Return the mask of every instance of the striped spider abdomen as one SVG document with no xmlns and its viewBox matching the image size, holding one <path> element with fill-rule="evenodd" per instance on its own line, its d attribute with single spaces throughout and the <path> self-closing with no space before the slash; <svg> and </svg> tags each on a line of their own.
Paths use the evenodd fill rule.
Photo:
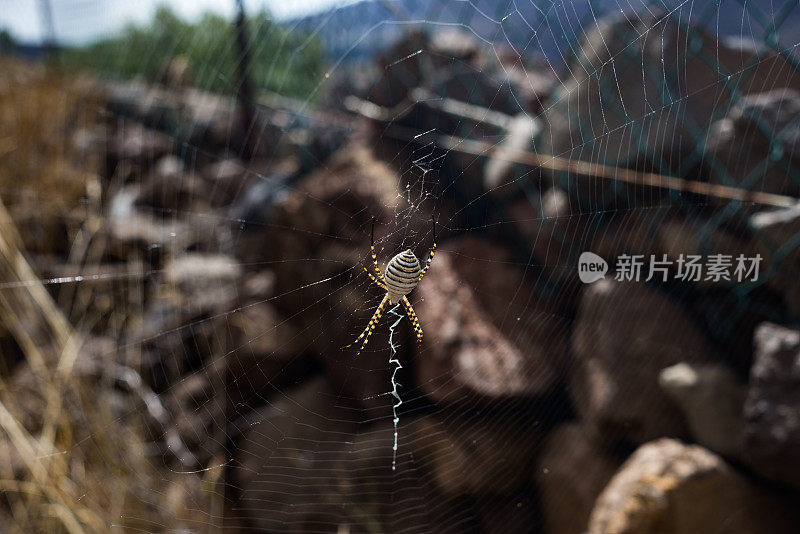
<svg viewBox="0 0 800 534">
<path fill-rule="evenodd" d="M 400 301 L 403 297 L 407 295 L 418 285 L 422 269 L 418 259 L 410 249 L 396 255 L 391 259 L 387 266 L 384 276 L 387 288 L 389 303 L 394 304 Z"/>
</svg>

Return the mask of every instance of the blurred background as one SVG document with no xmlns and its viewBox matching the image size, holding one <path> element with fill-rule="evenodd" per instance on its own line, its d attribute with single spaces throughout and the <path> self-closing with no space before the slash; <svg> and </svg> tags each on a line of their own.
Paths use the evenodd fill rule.
<svg viewBox="0 0 800 534">
<path fill-rule="evenodd" d="M 670 534 L 796 532 L 800 500 L 800 6 L 795 0 L 511 0 L 217 1 L 25 0 L 0 6 L 0 527 L 3 532 L 499 532 Z M 348 346 L 366 326 L 384 295 L 358 264 L 369 266 L 372 224 L 379 266 L 407 247 L 424 260 L 436 239 L 437 251 L 426 277 L 409 296 L 425 335 L 418 344 L 401 306 L 385 312 L 361 355 Z M 579 257 L 591 251 L 607 263 L 606 277 L 585 284 L 579 275 Z M 642 260 L 641 277 L 625 269 L 625 258 Z M 706 267 L 700 276 L 686 275 L 689 258 Z M 757 271 L 737 271 L 742 260 L 756 260 Z"/>
</svg>

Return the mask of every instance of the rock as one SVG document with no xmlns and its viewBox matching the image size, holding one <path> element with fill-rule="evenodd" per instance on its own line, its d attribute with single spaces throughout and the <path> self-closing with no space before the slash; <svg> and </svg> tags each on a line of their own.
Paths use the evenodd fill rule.
<svg viewBox="0 0 800 534">
<path fill-rule="evenodd" d="M 94 162 L 95 158 L 100 158 L 106 153 L 109 134 L 108 127 L 104 125 L 91 125 L 93 126 L 77 128 L 72 134 L 70 141 L 71 155 L 73 163 L 76 165 L 86 166 L 88 162 Z"/>
<path fill-rule="evenodd" d="M 693 152 L 714 116 L 731 105 L 731 87 L 740 95 L 762 91 L 765 80 L 770 80 L 770 87 L 800 89 L 800 75 L 789 59 L 770 50 L 738 48 L 708 33 L 696 24 L 679 19 L 682 13 L 639 12 L 634 18 L 626 14 L 615 14 L 600 19 L 587 33 L 568 62 L 567 71 L 572 75 L 555 88 L 547 108 L 549 131 L 543 134 L 541 152 L 571 159 L 625 166 L 637 166 L 654 155 L 656 171 L 665 172 L 662 162 L 687 161 L 685 155 Z M 613 199 L 615 209 L 626 204 L 638 205 L 636 192 L 640 187 L 631 187 L 616 181 L 577 177 L 577 186 L 569 192 L 590 208 L 600 198 Z M 663 194 L 647 188 L 646 202 L 657 202 Z M 714 60 L 709 61 L 696 51 L 715 49 Z M 659 76 L 652 76 L 651 65 L 658 65 Z M 721 83 L 722 72 L 731 73 L 726 83 Z M 684 125 L 693 124 L 693 131 Z"/>
<path fill-rule="evenodd" d="M 545 112 L 545 106 L 552 92 L 555 82 L 552 68 L 545 61 L 528 63 L 521 58 L 519 54 L 512 52 L 509 63 L 501 57 L 502 69 L 505 79 L 501 79 L 497 87 L 506 86 L 513 87 L 523 104 L 523 108 L 530 117 L 541 117 Z"/>
<path fill-rule="evenodd" d="M 779 88 L 766 92 L 746 95 L 731 108 L 726 116 L 711 125 L 706 142 L 706 158 L 712 170 L 711 182 L 740 187 L 749 190 L 766 192 L 797 197 L 800 192 L 800 181 L 785 170 L 791 167 L 797 168 L 800 162 L 800 92 L 794 89 L 785 89 L 771 81 L 770 86 Z"/>
<path fill-rule="evenodd" d="M 371 101 L 381 106 L 391 108 L 408 100 L 416 100 L 410 96 L 414 88 L 422 87 L 429 88 L 440 97 L 445 97 L 511 115 L 525 112 L 532 116 L 538 114 L 551 89 L 552 81 L 549 66 L 523 65 L 518 53 L 513 64 L 504 64 L 494 51 L 487 54 L 486 48 L 470 33 L 459 30 L 436 31 L 429 36 L 420 32 L 408 32 L 391 48 L 376 58 L 374 70 L 367 97 Z"/>
<path fill-rule="evenodd" d="M 476 511 L 467 497 L 443 494 L 433 483 L 420 454 L 428 417 L 404 418 L 398 424 L 398 449 L 396 469 L 392 470 L 392 450 L 395 429 L 389 424 L 383 423 L 359 434 L 346 444 L 335 462 L 333 487 L 337 488 L 346 503 L 343 507 L 349 522 L 358 532 L 372 524 L 380 525 L 382 532 L 413 532 L 421 534 L 433 532 L 456 533 L 467 531 L 477 531 Z"/>
<path fill-rule="evenodd" d="M 230 223 L 222 217 L 208 215 L 214 208 L 232 200 L 230 188 L 238 192 L 239 188 L 230 185 L 208 184 L 201 175 L 187 169 L 183 161 L 174 155 L 166 154 L 157 159 L 144 179 L 125 185 L 113 194 L 108 215 L 111 235 L 122 245 L 121 255 L 126 256 L 124 248 L 132 245 L 144 248 L 148 256 L 159 246 L 169 244 L 171 250 L 180 250 L 193 245 L 200 250 L 219 250 L 219 245 L 213 240 Z M 218 166 L 209 171 L 218 174 L 224 169 Z M 134 177 L 139 173 L 129 169 Z"/>
<path fill-rule="evenodd" d="M 474 510 L 480 521 L 480 532 L 486 534 L 498 534 L 532 532 L 539 532 L 540 519 L 538 513 L 535 499 L 530 495 L 524 492 L 517 492 L 504 497 L 492 498 L 479 498 L 474 505 Z"/>
<path fill-rule="evenodd" d="M 574 309 L 580 290 L 583 286 L 578 277 L 578 260 L 582 252 L 593 252 L 606 260 L 613 272 L 617 257 L 623 254 L 641 254 L 648 258 L 652 254 L 663 254 L 664 250 L 659 247 L 658 232 L 661 222 L 668 212 L 668 208 L 650 208 L 645 212 L 636 210 L 601 213 L 583 209 L 567 192 L 559 187 L 550 187 L 540 196 L 540 203 L 532 202 L 527 198 L 521 198 L 513 202 L 509 209 L 512 219 L 527 241 L 532 244 L 537 264 L 541 265 L 550 279 L 561 286 L 559 298 L 567 309 Z"/>
<path fill-rule="evenodd" d="M 230 208 L 230 219 L 232 226 L 247 232 L 240 232 L 239 240 L 235 249 L 238 256 L 248 263 L 257 263 L 264 260 L 265 253 L 263 247 L 263 228 L 274 215 L 275 209 L 287 199 L 295 184 L 295 180 L 290 176 L 280 173 L 264 176 L 262 180 L 245 188 L 241 197 Z M 252 246 L 254 241 L 260 245 L 256 248 Z"/>
<path fill-rule="evenodd" d="M 228 421 L 243 419 L 269 402 L 284 388 L 309 378 L 320 370 L 307 352 L 301 334 L 267 302 L 260 301 L 247 304 L 226 315 L 223 321 L 219 321 L 216 351 L 211 360 L 201 369 L 177 381 L 167 392 L 165 401 L 181 438 L 200 464 L 204 465 L 225 446 L 219 439 Z"/>
<path fill-rule="evenodd" d="M 192 87 L 188 87 L 181 91 L 179 100 L 171 102 L 172 112 L 177 115 L 182 129 L 182 134 L 195 146 L 202 147 L 206 150 L 216 150 L 234 147 L 237 151 L 241 146 L 244 135 L 240 128 L 235 127 L 239 124 L 238 109 L 234 98 L 201 90 Z M 263 125 L 270 135 L 275 130 L 270 126 Z M 272 147 L 282 143 L 258 143 Z M 273 139 L 281 139 L 278 135 Z"/>
<path fill-rule="evenodd" d="M 651 255 L 664 253 L 657 246 L 657 230 L 660 218 L 664 216 L 665 208 L 652 207 L 645 210 L 625 210 L 611 213 L 603 220 L 592 221 L 594 224 L 590 251 L 599 255 L 608 261 L 610 270 L 614 272 L 618 256 L 624 254 L 639 254 L 645 256 L 645 261 L 649 261 Z M 646 279 L 646 274 L 643 269 L 642 281 Z"/>
<path fill-rule="evenodd" d="M 236 443 L 234 459 L 228 470 L 228 497 L 232 502 L 232 513 L 243 517 L 243 522 L 247 528 L 263 531 L 304 532 L 310 530 L 336 530 L 338 524 L 347 523 L 341 490 L 336 483 L 333 461 L 348 441 L 352 440 L 357 426 L 353 418 L 352 405 L 342 398 L 322 379 L 316 379 L 285 393 L 251 417 L 229 423 L 232 432 L 242 432 Z"/>
<path fill-rule="evenodd" d="M 741 457 L 743 432 L 743 408 L 745 393 L 745 387 L 728 367 L 722 364 L 700 364 L 680 363 L 661 370 L 658 380 L 660 386 L 666 391 L 681 410 L 688 424 L 692 438 L 700 445 L 724 456 L 735 458 Z"/>
<path fill-rule="evenodd" d="M 672 439 L 661 439 L 642 446 L 628 459 L 602 492 L 591 515 L 588 532 L 594 534 L 686 534 L 704 532 L 723 532 L 731 534 L 761 532 L 791 532 L 788 514 L 791 508 L 779 507 L 716 455 L 698 446 L 686 445 Z"/>
<path fill-rule="evenodd" d="M 372 102 L 385 107 L 392 107 L 402 102 L 415 87 L 443 84 L 454 90 L 440 94 L 462 101 L 470 101 L 469 94 L 478 99 L 490 94 L 475 87 L 476 83 L 485 82 L 490 69 L 487 65 L 489 58 L 476 39 L 466 32 L 455 30 L 437 32 L 430 37 L 420 32 L 409 32 L 391 48 L 376 58 L 378 78 L 371 84 L 369 98 Z M 453 80 L 461 72 L 474 78 L 465 86 L 457 87 Z M 457 64 L 460 68 L 453 68 L 453 61 Z M 492 91 L 496 98 L 497 87 Z M 492 62 L 492 67 L 499 66 Z M 405 58 L 398 62 L 397 58 Z M 472 102 L 481 105 L 482 102 Z"/>
<path fill-rule="evenodd" d="M 155 165 L 152 172 L 155 179 L 160 181 L 165 180 L 178 180 L 184 172 L 185 168 L 183 161 L 174 155 L 166 155 L 158 160 Z"/>
<path fill-rule="evenodd" d="M 157 161 L 152 171 L 141 184 L 134 204 L 144 211 L 157 217 L 184 217 L 185 212 L 208 213 L 209 202 L 207 198 L 208 191 L 200 177 L 192 172 L 186 172 L 183 161 L 173 155 L 167 155 Z"/>
<path fill-rule="evenodd" d="M 137 123 L 125 123 L 125 125 L 117 129 L 116 133 L 112 133 L 109 138 L 108 156 L 109 160 L 107 167 L 110 172 L 114 172 L 119 162 L 127 160 L 140 169 L 145 170 L 149 169 L 158 159 L 172 151 L 173 143 L 167 135 L 154 130 L 148 129 Z"/>
<path fill-rule="evenodd" d="M 490 242 L 473 238 L 462 238 L 444 246 L 435 256 L 433 266 L 421 283 L 413 300 L 424 334 L 421 351 L 415 362 L 417 380 L 428 395 L 437 402 L 453 402 L 488 401 L 492 399 L 545 395 L 555 384 L 559 371 L 565 367 L 567 355 L 566 328 L 542 303 L 525 271 L 510 264 L 508 253 Z M 492 276 L 486 277 L 486 261 L 492 261 Z"/>
<path fill-rule="evenodd" d="M 242 275 L 242 268 L 235 257 L 219 254 L 207 254 L 190 252 L 182 254 L 174 259 L 167 261 L 164 272 L 164 280 L 170 285 L 170 289 L 180 292 L 186 305 L 202 310 L 219 310 L 232 300 L 236 293 L 236 286 Z"/>
<path fill-rule="evenodd" d="M 526 422 L 518 421 L 506 416 L 480 418 L 454 417 L 439 420 L 431 417 L 421 419 L 415 422 L 416 433 L 413 444 L 414 457 L 424 471 L 430 474 L 439 490 L 445 494 L 454 496 L 465 495 L 488 497 L 503 497 L 524 487 L 529 477 L 532 455 L 541 441 L 541 431 Z"/>
<path fill-rule="evenodd" d="M 758 241 L 757 249 L 763 258 L 760 268 L 759 280 L 766 278 L 767 285 L 784 296 L 787 306 L 796 319 L 800 320 L 800 288 L 796 282 L 798 269 L 800 271 L 800 247 L 794 244 L 793 240 L 800 232 L 800 206 L 764 211 L 751 215 L 750 225 Z"/>
<path fill-rule="evenodd" d="M 534 476 L 543 515 L 544 531 L 549 533 L 580 534 L 586 531 L 592 509 L 597 498 L 622 462 L 591 440 L 585 428 L 579 423 L 566 423 L 551 431 L 537 456 Z"/>
<path fill-rule="evenodd" d="M 432 60 L 436 62 L 438 67 L 444 67 L 448 65 L 453 61 L 463 62 L 478 68 L 485 66 L 488 59 L 483 48 L 479 44 L 478 40 L 467 32 L 457 29 L 445 29 L 442 31 L 433 33 L 430 38 L 431 39 L 430 46 L 437 52 Z"/>
<path fill-rule="evenodd" d="M 524 240 L 532 246 L 536 264 L 546 273 L 547 279 L 561 287 L 561 297 L 566 308 L 574 308 L 580 286 L 576 268 L 579 254 L 591 247 L 591 240 L 600 221 L 588 214 L 579 212 L 570 204 L 569 197 L 563 189 L 553 187 L 542 193 L 540 206 L 525 197 L 514 200 L 508 209 L 510 219 Z"/>
<path fill-rule="evenodd" d="M 126 129 L 131 122 L 140 124 L 158 131 L 174 133 L 175 125 L 179 121 L 177 110 L 178 104 L 186 98 L 186 91 L 174 92 L 160 85 L 149 84 L 140 79 L 128 81 L 107 81 L 102 85 L 107 101 L 108 109 L 114 117 L 131 119 L 121 125 Z"/>
<path fill-rule="evenodd" d="M 572 350 L 577 363 L 571 373 L 569 388 L 572 401 L 591 431 L 598 432 L 607 443 L 640 444 L 658 437 L 685 435 L 687 430 L 684 418 L 665 393 L 658 388 L 658 375 L 662 369 L 683 361 L 700 363 L 715 361 L 715 351 L 696 324 L 688 317 L 686 311 L 654 289 L 640 282 L 620 282 L 607 278 L 585 287 L 572 335 Z"/>
<path fill-rule="evenodd" d="M 256 173 L 251 170 L 251 165 L 246 166 L 240 159 L 228 158 L 206 166 L 203 170 L 203 176 L 210 191 L 207 196 L 213 206 L 227 206 L 239 199 L 251 184 L 252 180 L 256 178 Z"/>
<path fill-rule="evenodd" d="M 357 434 L 351 404 L 342 402 L 323 380 L 313 380 L 263 408 L 259 416 L 242 422 L 245 432 L 237 442 L 234 467 L 229 472 L 229 496 L 234 514 L 244 517 L 245 527 L 262 531 L 299 532 L 317 531 L 390 532 L 462 532 L 467 528 L 475 529 L 476 520 L 466 500 L 442 495 L 424 473 L 418 454 L 424 426 L 419 426 L 417 419 L 403 418 L 398 427 L 399 443 L 396 470 L 392 470 L 393 426 L 382 424 Z"/>
<path fill-rule="evenodd" d="M 769 479 L 800 490 L 800 331 L 764 322 L 757 330 L 755 337 L 755 359 L 751 371 L 750 382 L 744 409 L 745 423 L 745 460 L 759 474 Z"/>
<path fill-rule="evenodd" d="M 166 216 L 161 212 L 154 212 L 138 205 L 141 191 L 137 185 L 124 187 L 114 195 L 110 202 L 109 211 L 107 220 L 111 239 L 110 249 L 120 257 L 127 258 L 131 248 L 138 249 L 138 253 L 143 253 L 149 258 L 153 253 L 162 248 L 179 252 L 193 245 L 207 243 L 215 235 L 213 222 L 206 218 L 201 218 Z"/>
<path fill-rule="evenodd" d="M 708 280 L 705 271 L 700 280 L 695 282 L 699 287 L 729 286 L 741 283 L 735 273 L 737 258 L 741 255 L 748 259 L 755 257 L 758 252 L 758 244 L 749 230 L 745 228 L 736 228 L 723 226 L 704 217 L 689 217 L 670 214 L 658 224 L 657 235 L 659 255 L 666 253 L 670 261 L 677 262 L 679 256 L 702 255 L 704 263 L 708 261 L 708 256 L 714 254 L 723 254 L 731 257 L 730 279 Z M 677 267 L 675 262 L 670 272 L 677 273 Z M 742 275 L 743 281 L 748 279 Z"/>
<path fill-rule="evenodd" d="M 188 253 L 167 262 L 164 272 L 164 283 L 156 285 L 148 296 L 148 303 L 142 315 L 139 337 L 144 351 L 142 365 L 148 372 L 144 373 L 150 381 L 150 386 L 158 392 L 169 387 L 187 372 L 195 371 L 225 352 L 225 347 L 231 347 L 231 330 L 226 323 L 229 312 L 236 308 L 239 281 L 241 276 L 240 266 L 232 257 L 197 253 Z"/>
<path fill-rule="evenodd" d="M 297 162 L 293 158 L 280 161 L 276 164 L 270 160 L 253 160 L 245 162 L 235 158 L 225 158 L 202 167 L 202 176 L 204 181 L 205 197 L 212 207 L 230 207 L 235 210 L 248 211 L 244 205 L 249 196 L 259 197 L 251 194 L 253 191 L 273 181 L 285 181 L 287 186 L 293 178 L 301 173 Z M 263 217 L 263 213 L 253 214 L 257 224 L 259 216 Z M 245 213 L 241 213 L 245 222 L 251 222 Z M 316 165 L 320 164 L 320 160 L 315 160 Z M 256 202 L 260 199 L 254 198 Z"/>
</svg>

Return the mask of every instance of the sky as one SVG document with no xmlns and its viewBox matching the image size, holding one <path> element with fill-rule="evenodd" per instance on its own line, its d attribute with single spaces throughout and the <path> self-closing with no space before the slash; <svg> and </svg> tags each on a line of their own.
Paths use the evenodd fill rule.
<svg viewBox="0 0 800 534">
<path fill-rule="evenodd" d="M 194 20 L 206 11 L 213 11 L 230 17 L 235 9 L 235 0 L 49 0 L 52 6 L 54 24 L 57 41 L 66 44 L 82 44 L 115 33 L 129 23 L 144 24 L 150 20 L 156 8 L 161 5 L 169 5 L 174 11 L 187 20 Z M 48 0 L 0 0 L 0 28 L 8 29 L 17 40 L 34 43 L 43 41 L 42 3 Z M 354 2 L 351 0 L 245 0 L 245 10 L 254 11 L 266 7 L 278 21 L 326 10 L 336 6 Z"/>
</svg>

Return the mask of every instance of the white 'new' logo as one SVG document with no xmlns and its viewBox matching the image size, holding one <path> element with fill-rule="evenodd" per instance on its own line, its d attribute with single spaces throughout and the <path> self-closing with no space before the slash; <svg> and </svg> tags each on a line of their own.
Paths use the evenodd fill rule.
<svg viewBox="0 0 800 534">
<path fill-rule="evenodd" d="M 592 283 L 600 279 L 604 278 L 609 268 L 607 263 L 603 258 L 596 254 L 587 251 L 581 254 L 578 261 L 578 272 L 580 280 L 584 283 Z"/>
</svg>

